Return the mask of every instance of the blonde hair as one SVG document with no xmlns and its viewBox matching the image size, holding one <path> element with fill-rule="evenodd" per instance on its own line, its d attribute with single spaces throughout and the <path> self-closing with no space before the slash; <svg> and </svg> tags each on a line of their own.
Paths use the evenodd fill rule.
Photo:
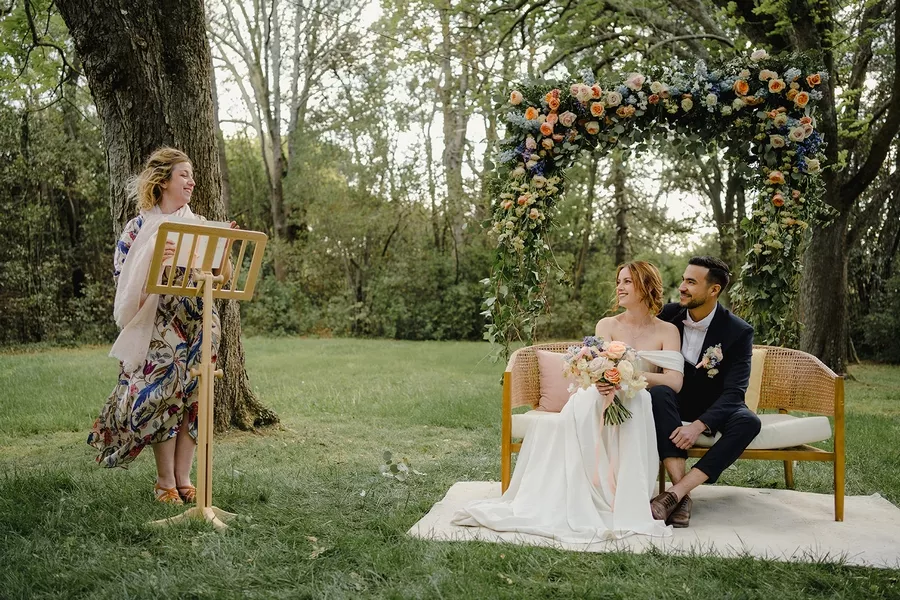
<svg viewBox="0 0 900 600">
<path fill-rule="evenodd" d="M 144 211 L 152 209 L 160 200 L 162 193 L 162 184 L 170 179 L 175 165 L 185 162 L 192 164 L 188 156 L 180 150 L 168 147 L 163 147 L 154 151 L 148 159 L 142 172 L 128 181 L 127 188 L 128 195 L 136 202 L 138 211 Z"/>
<path fill-rule="evenodd" d="M 622 269 L 629 268 L 635 290 L 642 300 L 648 307 L 651 314 L 655 316 L 661 311 L 663 304 L 663 287 L 661 275 L 656 266 L 648 262 L 642 261 L 632 261 L 620 265 L 615 274 L 617 280 Z M 615 301 L 614 310 L 619 309 L 618 296 Z"/>
</svg>

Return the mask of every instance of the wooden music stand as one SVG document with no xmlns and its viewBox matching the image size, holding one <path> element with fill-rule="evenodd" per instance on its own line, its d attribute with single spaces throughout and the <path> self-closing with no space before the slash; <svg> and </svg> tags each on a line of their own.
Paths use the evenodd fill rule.
<svg viewBox="0 0 900 600">
<path fill-rule="evenodd" d="M 225 522 L 237 516 L 212 505 L 212 468 L 214 393 L 213 377 L 222 378 L 222 369 L 215 370 L 211 358 L 212 307 L 214 299 L 251 300 L 268 237 L 264 233 L 209 225 L 177 222 L 167 222 L 160 225 L 145 291 L 150 294 L 203 297 L 201 354 L 199 367 L 191 369 L 191 376 L 199 377 L 197 461 L 197 487 L 196 506 L 177 516 L 151 522 L 156 525 L 171 524 L 193 518 L 209 521 L 219 530 L 227 529 Z M 213 274 L 230 259 L 236 241 L 240 244 L 231 277 L 227 282 L 221 274 Z M 163 254 L 167 239 L 177 238 L 175 252 L 171 267 L 163 264 Z M 249 269 L 242 273 L 245 255 L 250 257 Z M 254 246 L 251 253 L 246 253 L 250 243 Z M 184 273 L 179 282 L 177 275 L 179 271 Z"/>
</svg>

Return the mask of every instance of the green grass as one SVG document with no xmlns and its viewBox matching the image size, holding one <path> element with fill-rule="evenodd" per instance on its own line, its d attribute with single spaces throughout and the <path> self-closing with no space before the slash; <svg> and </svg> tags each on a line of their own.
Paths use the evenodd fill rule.
<svg viewBox="0 0 900 600">
<path fill-rule="evenodd" d="M 492 598 L 497 597 L 688 598 L 899 598 L 900 572 L 827 564 L 791 564 L 747 558 L 687 557 L 623 553 L 589 554 L 510 545 L 429 542 L 406 537 L 405 532 L 458 480 L 497 479 L 499 471 L 499 364 L 489 363 L 485 344 L 250 338 L 245 345 L 251 384 L 265 403 L 280 414 L 283 426 L 260 433 L 234 432 L 216 438 L 214 504 L 244 516 L 222 535 L 199 523 L 168 529 L 149 528 L 145 523 L 181 512 L 152 502 L 153 462 L 149 449 L 127 469 L 98 469 L 84 438 L 117 376 L 115 361 L 106 357 L 107 348 L 41 351 L 27 354 L 0 354 L 0 597 L 135 598 L 184 597 L 247 598 Z M 900 384 L 900 368 L 865 364 L 854 369 L 855 381 L 848 382 L 848 494 L 879 493 L 900 504 Z M 741 461 L 722 476 L 723 483 L 768 487 L 784 486 L 779 462 Z M 829 493 L 832 485 L 829 465 L 803 462 L 794 471 L 799 490 Z M 383 479 L 377 469 L 386 448 L 427 474 L 404 483 Z"/>
</svg>

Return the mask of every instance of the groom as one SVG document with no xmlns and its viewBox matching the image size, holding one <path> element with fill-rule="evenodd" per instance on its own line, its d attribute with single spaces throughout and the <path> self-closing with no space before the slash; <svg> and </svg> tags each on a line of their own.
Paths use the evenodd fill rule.
<svg viewBox="0 0 900 600">
<path fill-rule="evenodd" d="M 674 323 L 680 332 L 685 366 L 683 386 L 677 395 L 669 386 L 656 386 L 650 389 L 659 455 L 673 483 L 671 487 L 651 500 L 653 519 L 664 520 L 675 527 L 689 526 L 692 503 L 689 492 L 705 482 L 715 482 L 723 470 L 734 462 L 760 431 L 760 419 L 745 406 L 744 397 L 750 376 L 753 333 L 751 326 L 718 304 L 718 299 L 729 283 L 729 268 L 722 260 L 712 257 L 693 257 L 684 271 L 679 302 L 665 305 L 659 315 L 660 319 Z M 713 436 L 718 431 L 723 435 L 694 466 L 686 473 L 687 451 L 702 433 Z"/>
</svg>

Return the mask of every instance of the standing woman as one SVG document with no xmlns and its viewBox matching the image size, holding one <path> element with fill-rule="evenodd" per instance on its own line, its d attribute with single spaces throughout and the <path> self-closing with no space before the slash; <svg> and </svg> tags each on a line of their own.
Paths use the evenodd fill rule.
<svg viewBox="0 0 900 600">
<path fill-rule="evenodd" d="M 130 193 L 136 200 L 139 215 L 127 224 L 116 246 L 114 257 L 114 276 L 116 281 L 115 318 L 121 332 L 109 354 L 121 360 L 118 383 L 104 405 L 88 437 L 88 443 L 100 451 L 96 461 L 105 467 L 126 467 L 149 443 L 153 449 L 158 474 L 153 494 L 159 502 L 179 504 L 194 501 L 196 492 L 190 477 L 196 445 L 199 384 L 190 374 L 191 368 L 200 365 L 203 298 L 147 294 L 145 288 L 158 230 L 161 224 L 173 217 L 203 220 L 193 214 L 188 205 L 195 185 L 191 161 L 182 151 L 161 147 L 150 156 L 143 171 L 131 182 Z M 217 311 L 213 306 L 212 341 L 212 360 L 215 361 L 220 337 L 220 323 Z M 175 245 L 168 241 L 164 255 L 166 261 L 174 257 Z M 222 269 L 227 281 L 232 272 L 228 262 Z M 176 281 L 185 276 L 185 269 L 177 268 Z"/>
</svg>

